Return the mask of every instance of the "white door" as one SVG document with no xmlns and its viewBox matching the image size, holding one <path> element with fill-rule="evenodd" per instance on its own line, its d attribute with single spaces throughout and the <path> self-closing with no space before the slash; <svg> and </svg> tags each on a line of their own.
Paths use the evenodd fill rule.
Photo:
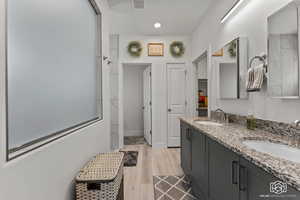
<svg viewBox="0 0 300 200">
<path fill-rule="evenodd" d="M 168 147 L 180 147 L 180 122 L 179 117 L 184 117 L 186 114 L 187 101 L 186 98 L 186 71 L 185 64 L 167 64 L 167 78 L 168 100 Z"/>
<path fill-rule="evenodd" d="M 152 123 L 151 118 L 152 120 L 152 116 L 151 103 L 152 105 L 151 98 L 151 67 L 147 67 L 144 71 L 143 73 L 144 93 L 144 104 L 143 108 L 144 112 L 144 136 L 148 144 L 152 145 Z"/>
</svg>

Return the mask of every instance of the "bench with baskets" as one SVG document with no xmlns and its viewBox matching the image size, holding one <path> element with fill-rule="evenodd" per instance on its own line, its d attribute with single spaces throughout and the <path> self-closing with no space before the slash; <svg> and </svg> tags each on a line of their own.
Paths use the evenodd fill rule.
<svg viewBox="0 0 300 200">
<path fill-rule="evenodd" d="M 80 171 L 76 178 L 76 200 L 124 200 L 123 179 L 123 169 L 124 153 L 120 152 L 114 152 L 110 153 L 100 154 L 96 156 L 83 167 Z"/>
</svg>

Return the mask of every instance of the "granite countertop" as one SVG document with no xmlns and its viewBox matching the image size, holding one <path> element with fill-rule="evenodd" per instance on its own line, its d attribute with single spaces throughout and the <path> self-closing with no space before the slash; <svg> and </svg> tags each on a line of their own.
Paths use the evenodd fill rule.
<svg viewBox="0 0 300 200">
<path fill-rule="evenodd" d="M 231 123 L 229 124 L 223 124 L 223 126 L 200 125 L 195 122 L 195 120 L 206 120 L 203 118 L 180 118 L 180 120 L 188 124 L 207 135 L 210 138 L 214 140 L 238 154 L 247 160 L 282 180 L 300 192 L 300 163 L 296 163 L 291 161 L 272 156 L 268 154 L 262 153 L 249 148 L 243 144 L 243 141 L 248 140 L 265 140 L 278 143 L 286 144 L 295 147 L 300 147 L 292 139 L 286 136 L 282 136 L 259 130 L 252 131 L 240 125 Z"/>
</svg>

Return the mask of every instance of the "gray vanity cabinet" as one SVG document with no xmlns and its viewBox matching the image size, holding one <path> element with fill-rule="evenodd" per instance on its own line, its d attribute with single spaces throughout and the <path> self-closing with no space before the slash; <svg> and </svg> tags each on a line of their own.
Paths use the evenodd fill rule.
<svg viewBox="0 0 300 200">
<path fill-rule="evenodd" d="M 191 129 L 187 124 L 183 123 L 181 123 L 181 166 L 185 174 L 185 175 L 189 176 L 191 175 L 192 165 L 192 160 L 191 147 L 192 149 L 191 142 Z"/>
<path fill-rule="evenodd" d="M 239 156 L 234 153 L 216 142 L 208 138 L 208 148 L 209 152 L 208 159 L 209 179 L 208 177 L 209 183 L 209 200 L 239 200 L 239 187 L 238 166 Z"/>
<path fill-rule="evenodd" d="M 192 130 L 192 135 L 191 139 L 192 143 L 192 175 L 191 173 L 192 189 L 193 193 L 200 199 L 207 199 L 208 197 L 208 167 L 207 158 L 208 152 L 206 142 L 206 136 L 200 132 L 193 129 Z"/>
<path fill-rule="evenodd" d="M 270 192 L 270 185 L 279 179 L 269 174 L 248 161 L 240 157 L 240 163 L 239 167 L 240 179 L 239 187 L 240 193 L 240 200 L 259 200 L 263 199 L 282 200 L 282 199 L 287 200 L 300 200 L 300 193 L 295 190 L 289 186 L 287 186 L 287 193 L 283 193 L 276 198 L 276 194 Z"/>
<path fill-rule="evenodd" d="M 300 192 L 287 185 L 287 192 L 278 197 L 273 193 L 270 192 L 270 183 L 272 183 L 279 180 L 269 173 L 266 172 L 257 166 L 246 160 L 221 144 L 215 141 L 186 123 L 181 122 L 181 165 L 184 173 L 190 177 L 192 186 L 192 191 L 199 199 L 208 200 L 260 200 L 264 199 L 271 200 L 300 200 Z"/>
</svg>

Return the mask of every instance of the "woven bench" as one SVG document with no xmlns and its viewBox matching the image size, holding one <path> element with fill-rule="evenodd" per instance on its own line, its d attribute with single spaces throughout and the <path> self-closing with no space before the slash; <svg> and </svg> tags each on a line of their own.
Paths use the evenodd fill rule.
<svg viewBox="0 0 300 200">
<path fill-rule="evenodd" d="M 76 200 L 124 200 L 123 177 L 123 169 L 124 153 L 120 152 L 110 153 L 100 154 L 96 156 L 83 167 L 80 171 L 76 178 Z"/>
</svg>

